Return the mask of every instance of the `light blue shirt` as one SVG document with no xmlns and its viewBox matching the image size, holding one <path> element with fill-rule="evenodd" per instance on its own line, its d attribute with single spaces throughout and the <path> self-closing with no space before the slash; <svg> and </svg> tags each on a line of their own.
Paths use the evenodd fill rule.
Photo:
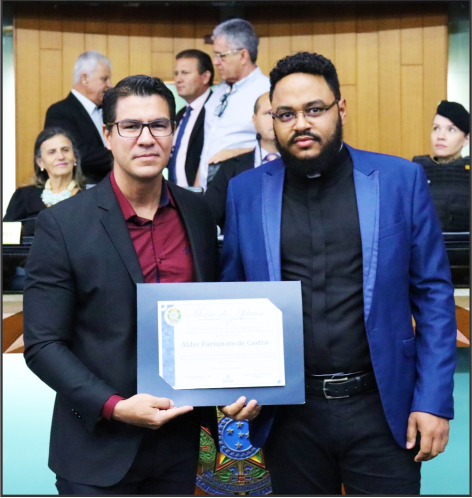
<svg viewBox="0 0 472 498">
<path fill-rule="evenodd" d="M 200 181 L 200 186 L 206 189 L 208 172 L 208 162 L 212 156 L 224 149 L 235 148 L 253 148 L 257 146 L 256 133 L 252 120 L 255 102 L 259 96 L 269 91 L 270 87 L 269 78 L 262 73 L 257 66 L 256 69 L 243 79 L 233 84 L 232 87 L 225 83 L 216 88 L 205 106 L 204 143 L 201 156 L 199 177 Z M 215 115 L 215 109 L 220 105 L 222 97 L 230 91 L 226 109 L 220 117 Z"/>
</svg>

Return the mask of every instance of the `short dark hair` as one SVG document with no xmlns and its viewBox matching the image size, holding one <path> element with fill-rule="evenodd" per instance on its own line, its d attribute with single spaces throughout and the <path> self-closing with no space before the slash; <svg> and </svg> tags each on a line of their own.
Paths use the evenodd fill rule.
<svg viewBox="0 0 472 498">
<path fill-rule="evenodd" d="M 136 75 L 127 77 L 118 82 L 116 86 L 106 91 L 103 100 L 103 121 L 109 130 L 113 127 L 107 124 L 114 123 L 116 118 L 116 108 L 118 99 L 122 97 L 135 96 L 145 96 L 160 95 L 167 103 L 171 122 L 175 122 L 175 99 L 172 92 L 164 83 L 160 78 L 143 75 Z"/>
<path fill-rule="evenodd" d="M 200 50 L 196 49 L 188 49 L 182 51 L 177 54 L 176 59 L 177 60 L 182 58 L 197 59 L 198 63 L 198 71 L 200 75 L 207 71 L 211 73 L 209 84 L 210 88 L 213 84 L 214 76 L 214 69 L 211 58 L 208 54 Z"/>
<path fill-rule="evenodd" d="M 276 84 L 283 78 L 294 73 L 303 73 L 315 75 L 323 77 L 337 100 L 341 98 L 340 87 L 336 69 L 330 60 L 319 54 L 306 52 L 299 52 L 293 55 L 290 55 L 278 61 L 276 65 L 270 73 L 270 99 L 271 101 Z"/>
<path fill-rule="evenodd" d="M 34 170 L 35 174 L 34 179 L 34 184 L 40 188 L 44 188 L 45 184 L 49 177 L 46 170 L 41 171 L 41 169 L 37 163 L 37 159 L 41 159 L 41 147 L 44 142 L 58 135 L 62 135 L 69 139 L 72 145 L 73 150 L 76 162 L 73 172 L 73 178 L 76 182 L 78 187 L 81 189 L 85 188 L 86 179 L 81 170 L 81 159 L 80 152 L 72 135 L 67 131 L 59 127 L 48 127 L 41 131 L 36 139 L 34 147 Z"/>
</svg>

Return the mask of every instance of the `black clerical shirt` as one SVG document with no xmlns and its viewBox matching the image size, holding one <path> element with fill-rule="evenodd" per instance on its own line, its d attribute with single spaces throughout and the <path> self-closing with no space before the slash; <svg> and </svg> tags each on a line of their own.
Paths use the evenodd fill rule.
<svg viewBox="0 0 472 498">
<path fill-rule="evenodd" d="M 344 146 L 333 160 L 328 171 L 318 178 L 300 178 L 286 171 L 283 195 L 281 235 L 281 258 L 282 280 L 301 281 L 302 291 L 304 334 L 305 370 L 307 374 L 353 373 L 360 371 L 372 371 L 372 366 L 364 322 L 362 246 L 353 174 L 353 163 L 347 150 Z"/>
</svg>

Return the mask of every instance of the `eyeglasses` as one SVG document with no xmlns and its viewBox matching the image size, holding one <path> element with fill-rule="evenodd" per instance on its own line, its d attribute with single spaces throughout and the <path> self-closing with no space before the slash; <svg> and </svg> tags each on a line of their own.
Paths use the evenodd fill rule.
<svg viewBox="0 0 472 498">
<path fill-rule="evenodd" d="M 144 128 L 147 127 L 153 137 L 157 138 L 172 135 L 175 127 L 175 122 L 166 118 L 162 118 L 148 123 L 143 123 L 139 121 L 129 120 L 124 120 L 113 123 L 107 123 L 107 126 L 111 127 L 116 125 L 120 136 L 124 138 L 139 138 Z"/>
<path fill-rule="evenodd" d="M 339 102 L 339 99 L 336 99 L 331 105 L 323 107 L 317 106 L 312 106 L 308 107 L 303 110 L 299 111 L 288 110 L 271 114 L 273 119 L 277 119 L 280 123 L 287 124 L 294 124 L 297 118 L 297 114 L 303 113 L 304 117 L 309 121 L 312 121 L 321 116 L 327 113 L 327 111 Z"/>
<path fill-rule="evenodd" d="M 225 110 L 228 104 L 228 99 L 231 93 L 232 92 L 227 92 L 229 93 L 224 94 L 221 98 L 220 104 L 215 108 L 214 115 L 218 117 L 221 117 Z"/>
<path fill-rule="evenodd" d="M 221 61 L 222 60 L 224 60 L 227 56 L 228 55 L 236 53 L 239 51 L 244 50 L 243 48 L 237 48 L 239 49 L 234 49 L 224 52 L 213 52 L 213 56 Z"/>
</svg>

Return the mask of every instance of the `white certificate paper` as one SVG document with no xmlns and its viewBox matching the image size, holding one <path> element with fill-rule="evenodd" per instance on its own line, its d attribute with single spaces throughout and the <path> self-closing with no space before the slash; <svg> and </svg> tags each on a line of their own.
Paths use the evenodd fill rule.
<svg viewBox="0 0 472 498">
<path fill-rule="evenodd" d="M 249 299 L 194 300 L 180 301 L 158 301 L 159 367 L 159 375 L 175 389 L 194 389 L 279 386 L 285 385 L 282 313 L 268 298 Z"/>
</svg>

